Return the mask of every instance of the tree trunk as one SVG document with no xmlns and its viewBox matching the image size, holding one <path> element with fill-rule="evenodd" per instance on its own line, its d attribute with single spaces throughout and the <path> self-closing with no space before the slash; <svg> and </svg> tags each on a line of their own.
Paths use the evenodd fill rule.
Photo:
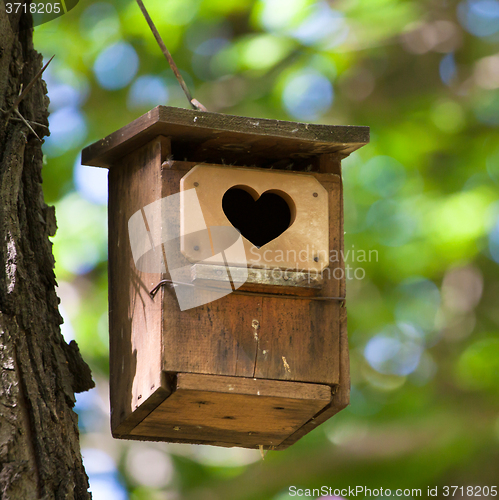
<svg viewBox="0 0 499 500">
<path fill-rule="evenodd" d="M 5 499 L 91 499 L 80 452 L 76 413 L 72 409 L 75 401 L 74 393 L 90 389 L 93 385 L 89 368 L 81 358 L 76 343 L 66 344 L 60 333 L 61 316 L 58 311 L 59 300 L 55 291 L 54 261 L 49 238 L 56 230 L 54 210 L 44 203 L 41 182 L 42 155 L 41 142 L 15 112 L 6 113 L 12 106 L 22 87 L 26 88 L 41 67 L 42 57 L 32 47 L 31 15 L 7 16 L 3 0 L 0 4 L 0 109 L 0 177 L 0 317 L 0 498 Z M 19 105 L 19 111 L 41 138 L 48 133 L 46 86 L 40 78 Z"/>
</svg>

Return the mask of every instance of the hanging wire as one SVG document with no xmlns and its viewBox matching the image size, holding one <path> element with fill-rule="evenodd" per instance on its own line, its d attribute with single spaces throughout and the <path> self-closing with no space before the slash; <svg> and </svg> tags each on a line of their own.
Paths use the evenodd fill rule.
<svg viewBox="0 0 499 500">
<path fill-rule="evenodd" d="M 342 307 L 345 305 L 346 297 L 303 296 L 268 293 L 244 291 L 235 290 L 230 293 L 237 295 L 253 296 L 288 299 L 303 300 L 332 301 L 338 301 Z M 224 288 L 206 285 L 201 286 L 193 283 L 180 282 L 167 279 L 163 279 L 150 290 L 149 294 L 153 300 L 154 298 L 162 286 L 167 286 L 173 288 L 177 286 L 186 286 L 211 291 L 216 291 L 227 290 Z"/>
<path fill-rule="evenodd" d="M 154 24 L 142 0 L 136 0 L 138 5 L 146 20 L 162 52 L 166 58 L 189 102 L 193 109 L 201 111 L 207 111 L 206 107 L 201 104 L 197 99 L 193 98 L 171 55 L 166 46 L 162 38 Z"/>
</svg>

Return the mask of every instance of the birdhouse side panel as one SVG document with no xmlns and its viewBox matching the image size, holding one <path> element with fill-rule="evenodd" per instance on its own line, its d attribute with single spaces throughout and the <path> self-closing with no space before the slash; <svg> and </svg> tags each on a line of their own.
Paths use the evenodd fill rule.
<svg viewBox="0 0 499 500">
<path fill-rule="evenodd" d="M 149 292 L 161 278 L 161 272 L 142 272 L 135 264 L 130 241 L 142 237 L 139 226 L 137 235 L 130 235 L 129 221 L 132 216 L 161 197 L 160 173 L 161 169 L 161 145 L 159 140 L 154 140 L 123 158 L 109 170 L 109 300 L 110 344 L 110 390 L 113 433 L 124 432 L 143 417 L 146 402 L 157 390 L 166 397 L 162 385 L 161 360 L 161 304 L 151 299 Z"/>
</svg>

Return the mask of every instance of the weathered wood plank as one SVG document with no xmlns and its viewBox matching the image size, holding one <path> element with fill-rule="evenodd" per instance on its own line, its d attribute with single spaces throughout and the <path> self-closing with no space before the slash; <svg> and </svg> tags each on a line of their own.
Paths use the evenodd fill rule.
<svg viewBox="0 0 499 500">
<path fill-rule="evenodd" d="M 250 379 L 238 377 L 222 377 L 182 373 L 178 375 L 175 391 L 140 423 L 132 432 L 133 435 L 151 436 L 163 436 L 165 440 L 177 439 L 218 441 L 244 447 L 254 447 L 260 445 L 275 447 L 292 434 L 321 409 L 331 401 L 331 387 L 312 384 L 302 384 L 278 381 Z"/>
<path fill-rule="evenodd" d="M 162 369 L 168 372 L 190 372 L 220 375 L 242 376 L 253 377 L 257 343 L 252 326 L 253 320 L 261 320 L 261 299 L 250 297 L 229 295 L 213 302 L 181 312 L 174 291 L 163 287 L 163 330 L 162 334 L 163 344 L 163 362 Z M 180 192 L 180 180 L 185 173 L 181 171 L 162 168 L 162 197 Z M 158 296 L 156 301 L 161 302 Z M 185 265 L 190 264 L 186 260 Z"/>
<path fill-rule="evenodd" d="M 345 306 L 340 309 L 340 378 L 338 386 L 334 388 L 332 400 L 325 408 L 306 423 L 296 432 L 283 441 L 277 449 L 284 449 L 295 443 L 305 435 L 346 407 L 350 401 L 350 372 L 347 327 L 347 311 Z"/>
<path fill-rule="evenodd" d="M 205 161 L 213 163 L 221 163 L 221 157 L 228 164 L 235 162 L 239 165 L 241 160 L 246 164 L 261 163 L 266 166 L 271 158 L 274 165 L 278 159 L 287 158 L 298 163 L 302 159 L 311 158 L 324 153 L 341 152 L 344 157 L 369 142 L 369 127 L 317 125 L 266 119 L 259 119 L 164 106 L 159 106 L 103 139 L 85 148 L 82 153 L 82 164 L 109 168 L 114 164 L 119 169 L 118 159 L 160 135 L 171 137 L 173 155 L 178 159 L 186 158 L 190 161 Z M 286 168 L 289 162 L 280 168 Z"/>
<path fill-rule="evenodd" d="M 162 386 L 161 375 L 161 301 L 153 301 L 148 292 L 161 278 L 161 273 L 141 273 L 135 267 L 130 246 L 128 230 L 128 221 L 132 214 L 161 197 L 160 160 L 161 139 L 157 138 L 129 155 L 120 164 L 120 168 L 114 169 L 109 174 L 109 290 L 111 422 L 113 432 L 120 432 L 119 426 L 158 389 Z"/>
<path fill-rule="evenodd" d="M 342 187 L 341 176 L 333 174 L 315 173 L 313 175 L 319 180 L 328 193 L 329 215 L 329 267 L 323 270 L 322 275 L 324 283 L 319 295 L 326 297 L 344 297 L 342 290 L 342 284 L 345 280 L 344 271 L 344 263 L 342 258 L 343 244 L 343 228 Z"/>
<path fill-rule="evenodd" d="M 332 301 L 298 300 L 289 305 L 289 300 L 274 298 L 263 298 L 263 321 L 260 328 L 255 376 L 263 378 L 305 381 L 335 385 L 339 383 L 340 372 L 339 363 L 339 315 L 340 303 Z M 341 255 L 342 244 L 341 201 L 341 178 L 337 175 L 318 173 L 312 173 L 327 190 L 329 199 L 329 246 L 330 256 Z M 342 297 L 344 277 L 340 272 L 335 273 L 340 279 L 335 278 L 334 268 L 344 269 L 341 258 L 338 262 L 330 262 L 330 267 L 325 269 L 322 275 L 323 285 L 316 295 L 323 297 Z"/>
<path fill-rule="evenodd" d="M 282 380 L 291 380 L 336 385 L 339 380 L 339 364 L 338 323 L 339 303 L 308 300 L 290 300 L 275 298 L 263 298 L 263 317 L 258 334 L 259 338 L 255 377 Z"/>
<path fill-rule="evenodd" d="M 199 390 L 210 392 L 230 393 L 235 392 L 242 395 L 285 398 L 301 400 L 323 400 L 329 403 L 331 399 L 331 388 L 325 385 L 291 382 L 275 380 L 265 380 L 252 378 L 217 376 L 208 376 L 196 374 L 190 374 L 180 373 L 177 378 L 177 389 L 190 390 Z"/>
<path fill-rule="evenodd" d="M 138 425 L 153 411 L 171 394 L 171 388 L 166 385 L 159 388 L 135 409 L 135 411 L 123 420 L 119 425 L 112 428 L 112 433 L 113 437 L 127 439 L 130 434 L 137 425 Z"/>
<path fill-rule="evenodd" d="M 253 297 L 229 295 L 211 303 L 181 312 L 174 296 L 169 293 L 165 293 L 163 321 L 163 370 L 170 372 L 177 372 L 181 371 L 220 375 L 253 376 L 257 345 L 252 325 L 256 321 L 261 321 L 261 300 Z"/>
<path fill-rule="evenodd" d="M 280 272 L 276 273 L 269 269 L 243 268 L 230 267 L 230 280 L 237 284 L 244 282 L 247 285 L 261 285 L 267 287 L 295 287 L 318 289 L 322 287 L 322 280 L 320 276 L 312 275 L 306 272 L 288 271 Z M 225 266 L 210 265 L 204 264 L 196 264 L 192 266 L 191 275 L 191 281 L 196 284 L 209 286 L 218 281 L 229 281 L 229 277 L 225 271 Z"/>
<path fill-rule="evenodd" d="M 345 265 L 343 257 L 344 251 L 344 216 L 343 185 L 341 175 L 341 156 L 338 154 L 325 154 L 320 157 L 319 165 L 321 173 L 315 175 L 327 189 L 329 193 L 330 241 L 330 274 L 329 287 L 324 287 L 322 292 L 325 296 L 330 293 L 341 297 L 345 297 L 346 291 L 346 286 Z M 333 183 L 338 183 L 337 187 Z"/>
</svg>

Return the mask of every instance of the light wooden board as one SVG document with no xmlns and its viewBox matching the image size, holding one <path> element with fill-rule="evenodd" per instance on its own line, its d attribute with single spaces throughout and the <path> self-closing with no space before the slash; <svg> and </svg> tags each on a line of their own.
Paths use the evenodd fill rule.
<svg viewBox="0 0 499 500">
<path fill-rule="evenodd" d="M 235 186 L 250 191 L 255 200 L 267 192 L 276 192 L 285 199 L 292 212 L 292 220 L 288 228 L 277 237 L 258 247 L 242 235 L 248 266 L 272 270 L 276 268 L 319 273 L 326 267 L 329 242 L 328 192 L 313 175 L 264 169 L 226 167 L 218 165 L 198 165 L 189 171 L 181 180 L 180 187 L 181 192 L 194 189 L 206 223 L 209 227 L 232 226 L 222 207 L 222 200 L 229 189 Z M 194 263 L 200 250 L 193 250 L 193 245 L 188 243 L 189 236 L 185 236 L 183 253 Z M 191 197 L 181 209 L 186 229 L 192 217 Z M 270 224 L 272 219 L 272 213 L 268 212 L 258 222 L 260 227 Z M 228 265 L 235 264 L 226 255 Z M 223 265 L 224 261 L 216 263 Z"/>
<path fill-rule="evenodd" d="M 286 273 L 276 273 L 269 269 L 243 268 L 231 267 L 230 272 L 230 279 L 236 283 L 239 283 L 245 279 L 245 285 L 258 285 L 263 286 L 262 290 L 268 289 L 264 287 L 293 287 L 290 291 L 297 291 L 298 288 L 305 288 L 320 289 L 323 285 L 320 275 L 311 274 L 304 272 L 287 271 Z M 209 287 L 220 281 L 229 281 L 229 277 L 225 271 L 226 267 L 222 266 L 202 264 L 197 263 L 192 266 L 190 278 L 192 282 L 201 286 L 205 285 Z"/>
</svg>

